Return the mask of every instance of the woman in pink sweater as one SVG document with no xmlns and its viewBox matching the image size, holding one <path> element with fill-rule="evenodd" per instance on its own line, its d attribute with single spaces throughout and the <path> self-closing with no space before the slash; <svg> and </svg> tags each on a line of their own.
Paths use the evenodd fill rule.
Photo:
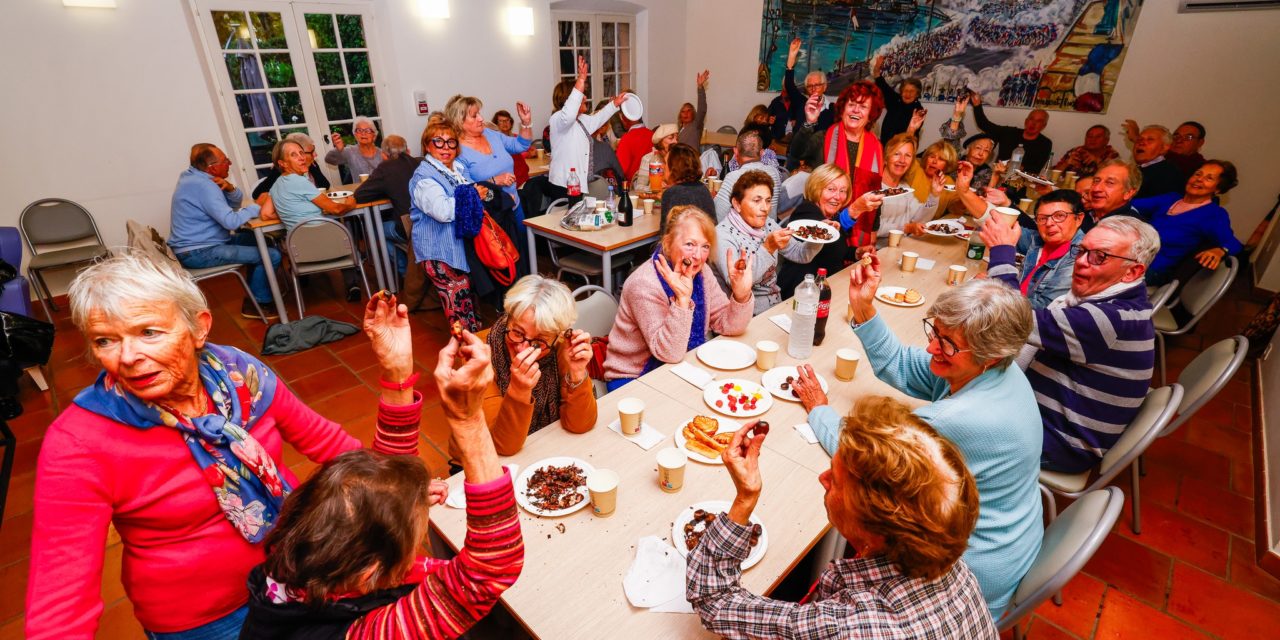
<svg viewBox="0 0 1280 640">
<path fill-rule="evenodd" d="M 730 298 L 718 287 L 707 261 L 715 248 L 716 234 L 712 217 L 693 206 L 672 208 L 664 235 L 650 262 L 636 269 L 624 284 L 621 303 L 609 339 L 604 376 L 611 391 L 664 364 L 678 362 L 708 339 L 711 331 L 724 335 L 741 335 L 751 319 L 753 309 L 751 260 L 746 254 L 728 255 Z"/>
<path fill-rule="evenodd" d="M 212 317 L 203 295 L 187 275 L 128 253 L 94 265 L 78 275 L 69 292 L 73 319 L 104 371 L 48 428 L 37 466 L 32 549 L 25 624 L 28 638 L 93 638 L 103 606 L 100 591 L 108 524 L 114 524 L 124 544 L 122 580 L 136 615 L 150 638 L 237 638 L 246 611 L 248 572 L 265 558 L 261 542 L 274 525 L 285 497 L 299 482 L 281 462 L 285 442 L 310 459 L 321 463 L 362 444 L 298 400 L 266 365 L 247 353 L 207 342 Z M 377 449 L 391 453 L 415 452 L 421 396 L 412 390 L 415 379 L 408 323 L 386 309 L 389 302 L 375 297 L 366 311 L 365 328 L 382 368 L 383 391 L 379 408 Z"/>
</svg>

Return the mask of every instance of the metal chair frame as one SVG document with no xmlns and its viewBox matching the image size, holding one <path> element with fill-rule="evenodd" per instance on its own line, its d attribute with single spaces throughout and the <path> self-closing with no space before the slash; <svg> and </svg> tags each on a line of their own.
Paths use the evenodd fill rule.
<svg viewBox="0 0 1280 640">
<path fill-rule="evenodd" d="M 1171 331 L 1161 331 L 1157 329 L 1155 334 L 1160 365 L 1160 382 L 1162 386 L 1167 383 L 1166 364 L 1166 353 L 1165 338 L 1179 336 L 1189 333 L 1226 293 L 1234 281 L 1239 269 L 1239 260 L 1234 256 L 1228 256 L 1219 269 L 1227 268 L 1226 276 L 1211 294 L 1198 311 L 1194 312 L 1192 318 L 1183 325 Z M 1190 279 L 1182 289 L 1182 293 L 1177 301 L 1169 304 L 1174 305 L 1181 301 L 1185 296 L 1187 288 L 1197 284 L 1202 279 L 1212 279 L 1216 274 L 1218 270 L 1202 270 Z"/>
<path fill-rule="evenodd" d="M 319 273 L 350 268 L 358 269 L 367 297 L 372 295 L 368 279 L 351 231 L 340 221 L 329 218 L 316 218 L 302 223 L 289 230 L 286 236 L 285 243 L 290 259 L 291 267 L 290 271 L 300 319 L 305 317 L 303 297 L 298 278 L 299 274 Z M 341 231 L 351 263 L 320 269 L 307 270 L 304 265 L 322 261 L 316 260 L 299 263 L 295 236 L 300 230 L 306 235 L 304 229 L 315 228 L 323 225 L 332 225 Z M 337 260 L 342 257 L 339 253 L 329 260 Z"/>
<path fill-rule="evenodd" d="M 47 270 L 64 268 L 90 264 L 101 257 L 110 253 L 103 240 L 92 214 L 83 205 L 65 198 L 44 198 L 31 203 L 24 208 L 19 217 L 18 227 L 30 253 L 34 257 L 42 254 L 37 250 L 37 245 L 56 243 L 55 241 L 35 242 L 28 231 L 28 215 L 32 214 L 40 207 L 55 203 L 70 205 L 81 212 L 88 221 L 97 244 L 102 251 L 94 257 L 43 267 L 35 267 L 28 263 L 27 269 L 38 297 L 48 319 L 52 323 L 52 311 L 58 310 L 51 291 L 44 279 L 42 272 Z M 88 234 L 77 238 L 67 238 L 56 242 L 72 242 L 87 239 Z"/>
<path fill-rule="evenodd" d="M 186 269 L 194 281 L 198 282 L 215 278 L 230 274 L 235 276 L 240 283 L 248 298 L 252 303 L 257 313 L 264 323 L 269 325 L 270 322 L 260 304 L 254 297 L 245 277 L 241 271 L 242 264 L 228 264 L 211 267 L 190 269 Z"/>
</svg>

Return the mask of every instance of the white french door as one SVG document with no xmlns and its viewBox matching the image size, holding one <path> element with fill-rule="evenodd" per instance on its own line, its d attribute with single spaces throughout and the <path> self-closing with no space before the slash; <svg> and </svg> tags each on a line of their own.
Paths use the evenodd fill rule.
<svg viewBox="0 0 1280 640">
<path fill-rule="evenodd" d="M 372 42 L 373 16 L 369 3 L 308 3 L 267 0 L 191 0 L 204 46 L 221 100 L 221 108 L 234 141 L 227 153 L 233 158 L 244 184 L 253 185 L 270 170 L 272 146 L 280 139 L 293 132 L 305 132 L 315 140 L 321 165 L 334 183 L 339 178 L 335 169 L 321 161 L 330 144 L 330 135 L 341 135 L 352 144 L 352 120 L 359 115 L 371 118 L 382 128 L 383 105 L 388 104 L 378 56 Z"/>
</svg>

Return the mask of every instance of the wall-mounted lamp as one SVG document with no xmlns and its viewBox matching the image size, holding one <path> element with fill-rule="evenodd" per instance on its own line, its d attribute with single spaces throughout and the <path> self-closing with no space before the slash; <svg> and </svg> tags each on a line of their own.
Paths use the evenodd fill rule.
<svg viewBox="0 0 1280 640">
<path fill-rule="evenodd" d="M 507 29 L 511 35 L 524 36 L 530 36 L 534 35 L 534 16 L 532 7 L 511 7 L 506 9 Z"/>
<path fill-rule="evenodd" d="M 96 8 L 113 9 L 117 8 L 116 0 L 62 0 L 64 7 L 89 8 Z"/>
<path fill-rule="evenodd" d="M 421 17 L 429 19 L 448 19 L 450 15 L 448 0 L 417 0 L 418 6 L 418 12 Z"/>
</svg>

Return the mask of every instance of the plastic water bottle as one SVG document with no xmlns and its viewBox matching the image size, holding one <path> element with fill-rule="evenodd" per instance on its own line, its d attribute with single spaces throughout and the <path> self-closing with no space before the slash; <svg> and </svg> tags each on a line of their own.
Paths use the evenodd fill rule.
<svg viewBox="0 0 1280 640">
<path fill-rule="evenodd" d="M 1014 150 L 1011 155 L 1008 165 L 1005 178 L 1006 180 L 1011 179 L 1020 168 L 1025 152 L 1024 146 L 1020 143 Z"/>
<path fill-rule="evenodd" d="M 807 358 L 811 355 L 813 348 L 814 331 L 819 301 L 819 291 L 813 274 L 807 274 L 803 283 L 798 286 L 795 293 L 791 326 L 788 343 L 788 354 L 795 358 Z"/>
<path fill-rule="evenodd" d="M 616 199 L 614 187 L 611 183 L 608 187 L 608 191 L 606 201 L 606 207 L 608 211 L 612 212 L 616 211 Z"/>
</svg>

